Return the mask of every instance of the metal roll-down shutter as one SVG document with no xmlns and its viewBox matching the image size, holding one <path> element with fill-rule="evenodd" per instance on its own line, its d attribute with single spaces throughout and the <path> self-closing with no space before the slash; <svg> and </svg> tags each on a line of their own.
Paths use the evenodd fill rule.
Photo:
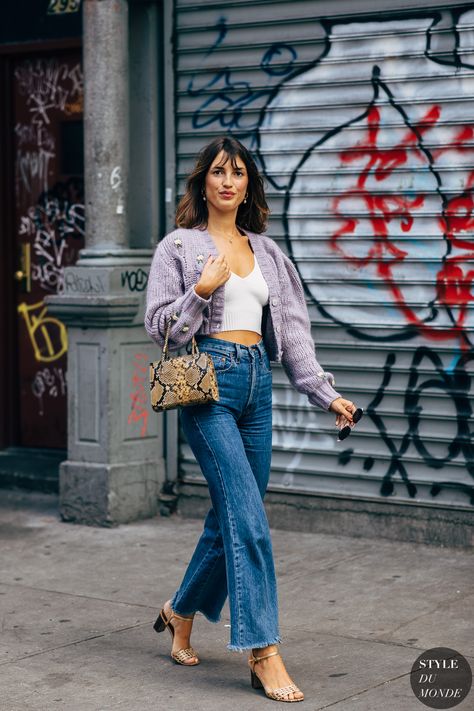
<svg viewBox="0 0 474 711">
<path fill-rule="evenodd" d="M 198 150 L 215 136 L 229 131 L 253 150 L 265 175 L 272 214 L 268 232 L 292 258 L 304 283 L 319 361 L 336 376 L 336 389 L 365 408 L 367 414 L 348 440 L 337 444 L 333 416 L 315 409 L 290 386 L 280 366 L 274 366 L 274 422 L 271 488 L 282 491 L 428 503 L 459 508 L 472 508 L 474 464 L 472 426 L 474 227 L 474 10 L 446 3 L 432 10 L 416 3 L 394 15 L 388 2 L 357 3 L 365 14 L 347 13 L 356 3 L 282 2 L 194 2 L 177 0 L 175 8 L 176 130 L 177 191 L 182 194 L 184 178 Z M 180 472 L 186 482 L 201 479 L 200 471 L 183 437 L 180 446 Z M 323 18 L 323 6 L 338 14 Z"/>
</svg>

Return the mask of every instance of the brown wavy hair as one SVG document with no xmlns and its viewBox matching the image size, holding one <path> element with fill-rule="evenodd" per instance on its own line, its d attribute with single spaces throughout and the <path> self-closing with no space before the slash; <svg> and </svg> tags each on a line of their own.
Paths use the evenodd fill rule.
<svg viewBox="0 0 474 711">
<path fill-rule="evenodd" d="M 207 204 L 203 199 L 202 195 L 205 185 L 205 178 L 213 162 L 218 154 L 222 151 L 226 154 L 225 162 L 230 159 L 235 169 L 238 156 L 245 165 L 248 177 L 247 202 L 239 204 L 236 220 L 237 225 L 254 233 L 262 233 L 266 228 L 268 216 L 270 212 L 265 197 L 263 178 L 259 172 L 255 162 L 247 148 L 235 138 L 230 136 L 223 136 L 215 139 L 204 147 L 199 154 L 194 167 L 186 182 L 186 190 L 177 207 L 176 214 L 176 226 L 185 228 L 206 227 L 208 219 L 208 211 Z"/>
</svg>

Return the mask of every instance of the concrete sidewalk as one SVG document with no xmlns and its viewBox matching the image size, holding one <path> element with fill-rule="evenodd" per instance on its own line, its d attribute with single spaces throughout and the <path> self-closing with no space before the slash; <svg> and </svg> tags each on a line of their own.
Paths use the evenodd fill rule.
<svg viewBox="0 0 474 711">
<path fill-rule="evenodd" d="M 211 624 L 197 615 L 192 641 L 203 661 L 198 667 L 184 669 L 169 659 L 171 637 L 167 632 L 158 636 L 151 627 L 162 602 L 171 596 L 180 580 L 203 524 L 198 520 L 161 517 L 112 529 L 87 528 L 59 522 L 56 497 L 0 491 L 0 609 L 3 617 L 0 644 L 0 711 L 202 711 L 220 711 L 229 706 L 235 711 L 284 708 L 251 688 L 245 655 L 226 650 L 229 619 L 227 606 L 221 624 Z M 415 698 L 410 686 L 410 667 L 421 652 L 438 645 L 453 648 L 467 657 L 474 670 L 474 565 L 472 551 L 274 530 L 273 539 L 279 586 L 282 652 L 289 671 L 307 696 L 300 709 L 311 711 L 329 708 L 339 711 L 421 711 L 428 708 Z M 474 689 L 456 709 L 465 711 L 474 709 Z"/>
</svg>

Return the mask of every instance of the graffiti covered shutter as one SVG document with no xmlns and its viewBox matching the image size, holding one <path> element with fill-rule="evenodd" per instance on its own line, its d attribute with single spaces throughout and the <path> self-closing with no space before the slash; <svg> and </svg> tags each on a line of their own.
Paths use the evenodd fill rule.
<svg viewBox="0 0 474 711">
<path fill-rule="evenodd" d="M 289 384 L 280 366 L 274 366 L 274 425 L 271 488 L 279 490 L 416 501 L 459 507 L 474 504 L 474 455 L 469 423 L 472 409 L 473 331 L 474 123 L 471 116 L 474 91 L 474 11 L 467 8 L 414 9 L 395 15 L 379 12 L 390 3 L 374 3 L 378 14 L 320 20 L 310 2 L 192 4 L 179 0 L 176 5 L 177 192 L 182 195 L 184 178 L 199 147 L 220 133 L 231 132 L 253 150 L 265 175 L 272 214 L 268 232 L 292 258 L 304 283 L 319 361 L 336 376 L 336 388 L 365 408 L 367 414 L 348 440 L 337 444 L 333 416 L 313 408 Z M 180 471 L 188 482 L 201 476 L 188 445 L 181 441 Z"/>
</svg>

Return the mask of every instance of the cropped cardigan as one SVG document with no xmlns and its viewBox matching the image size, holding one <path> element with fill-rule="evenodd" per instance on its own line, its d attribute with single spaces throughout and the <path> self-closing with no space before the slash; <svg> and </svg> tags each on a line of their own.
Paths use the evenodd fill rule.
<svg viewBox="0 0 474 711">
<path fill-rule="evenodd" d="M 194 289 L 209 255 L 218 256 L 218 250 L 207 229 L 185 229 L 179 228 L 167 235 L 158 243 L 150 269 L 147 291 L 145 322 L 146 331 L 154 341 L 163 346 L 167 323 L 171 319 L 169 349 L 184 347 L 194 335 L 207 335 L 221 331 L 225 284 L 218 287 L 208 299 L 201 298 Z M 280 362 L 294 388 L 307 396 L 310 403 L 327 410 L 334 399 L 341 396 L 333 387 L 334 381 L 332 374 L 324 371 L 317 361 L 308 312 L 301 281 L 293 263 L 270 237 L 244 230 L 269 288 L 269 299 L 262 337 L 271 361 Z"/>
</svg>

